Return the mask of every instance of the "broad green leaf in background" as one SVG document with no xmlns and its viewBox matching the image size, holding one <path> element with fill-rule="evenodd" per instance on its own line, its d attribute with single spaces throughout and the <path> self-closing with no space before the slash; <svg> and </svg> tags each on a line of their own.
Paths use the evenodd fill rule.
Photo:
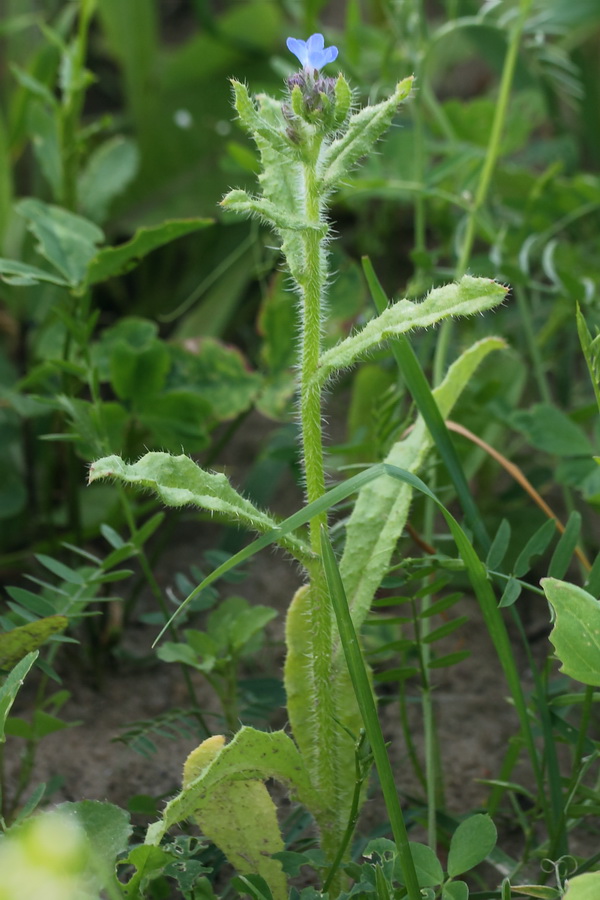
<svg viewBox="0 0 600 900">
<path fill-rule="evenodd" d="M 193 817 L 204 835 L 225 853 L 228 862 L 240 872 L 246 874 L 257 874 L 265 879 L 275 900 L 287 900 L 288 892 L 287 881 L 280 862 L 271 858 L 273 854 L 285 850 L 278 823 L 276 807 L 264 783 L 259 780 L 230 780 L 224 779 L 203 797 Z M 225 743 L 224 737 L 217 735 L 206 739 L 188 758 L 184 767 L 183 790 L 187 788 L 220 753 Z"/>
<path fill-rule="evenodd" d="M 580 587 L 554 578 L 543 578 L 541 585 L 554 612 L 554 626 L 549 638 L 555 649 L 556 655 L 562 663 L 561 671 L 573 678 L 587 685 L 600 686 L 600 602 Z"/>
<path fill-rule="evenodd" d="M 292 739 L 282 731 L 267 733 L 243 726 L 232 739 L 165 808 L 162 820 L 149 827 L 145 843 L 158 845 L 162 837 L 170 827 L 193 815 L 201 813 L 204 804 L 214 789 L 228 782 L 275 779 L 290 788 L 299 801 L 312 811 L 319 811 L 319 799 L 311 785 L 301 756 Z"/>
<path fill-rule="evenodd" d="M 491 818 L 484 814 L 476 814 L 464 820 L 453 833 L 450 845 L 447 868 L 449 875 L 453 878 L 473 868 L 484 860 L 496 845 L 497 837 L 496 828 Z"/>
<path fill-rule="evenodd" d="M 434 887 L 441 883 L 443 879 L 443 872 L 442 867 L 436 855 L 432 849 L 426 845 L 416 842 L 410 841 L 409 846 L 414 865 L 419 887 Z M 402 869 L 398 863 L 396 875 L 401 883 L 405 883 L 404 876 Z"/>
<path fill-rule="evenodd" d="M 62 803 L 56 808 L 61 814 L 73 819 L 82 827 L 88 839 L 95 858 L 103 867 L 106 872 L 113 872 L 117 856 L 127 848 L 129 838 L 132 832 L 129 813 L 111 803 L 92 800 Z"/>
<path fill-rule="evenodd" d="M 68 617 L 56 615 L 39 619 L 35 621 L 15 628 L 8 632 L 0 633 L 0 669 L 10 669 L 18 662 L 29 653 L 36 650 L 46 642 L 50 636 L 64 630 L 68 624 Z"/>
<path fill-rule="evenodd" d="M 567 890 L 563 896 L 563 900 L 597 900 L 600 895 L 600 872 L 592 872 L 583 874 L 570 879 L 566 882 Z"/>
<path fill-rule="evenodd" d="M 82 214 L 93 221 L 101 223 L 105 220 L 111 203 L 126 187 L 135 176 L 139 166 L 139 152 L 135 143 L 130 139 L 117 136 L 104 142 L 91 154 L 78 180 L 78 189 L 79 207 Z"/>
<path fill-rule="evenodd" d="M 34 651 L 22 659 L 11 671 L 0 688 L 0 743 L 5 743 L 5 725 L 8 714 L 16 696 L 25 678 L 38 656 L 38 651 Z"/>
<path fill-rule="evenodd" d="M 104 457 L 91 465 L 89 479 L 90 483 L 102 478 L 114 478 L 127 483 L 154 490 L 162 500 L 170 506 L 179 507 L 187 505 L 194 505 L 226 515 L 228 519 L 260 532 L 269 532 L 277 527 L 276 521 L 256 508 L 233 488 L 224 474 L 209 473 L 200 468 L 187 455 L 173 456 L 166 453 L 153 452 L 147 454 L 134 464 L 127 464 L 118 456 Z M 302 561 L 311 554 L 303 540 L 290 535 L 282 538 L 282 545 Z"/>
<path fill-rule="evenodd" d="M 469 894 L 469 889 L 467 884 L 462 881 L 454 881 L 443 886 L 442 893 L 442 900 L 468 900 Z"/>
<path fill-rule="evenodd" d="M 548 453 L 559 456 L 591 456 L 593 452 L 593 447 L 582 429 L 577 425 L 563 412 L 553 405 L 540 403 L 533 406 L 528 410 L 521 410 L 514 413 L 511 418 L 512 424 L 526 435 L 533 446 Z"/>
<path fill-rule="evenodd" d="M 45 203 L 37 199 L 30 198 L 19 201 L 15 210 L 27 220 L 29 229 L 38 240 L 37 249 L 64 277 L 72 287 L 79 287 L 85 278 L 89 263 L 97 252 L 97 245 L 103 243 L 104 235 L 101 229 L 91 221 L 59 207 Z"/>
<path fill-rule="evenodd" d="M 69 287 L 69 282 L 57 274 L 41 269 L 37 267 L 14 260 L 0 258 L 0 274 L 7 283 L 19 286 L 29 286 L 44 282 L 64 287 Z"/>
<path fill-rule="evenodd" d="M 317 377 L 320 383 L 324 383 L 333 373 L 351 365 L 364 354 L 396 334 L 403 334 L 417 327 L 428 327 L 452 316 L 471 315 L 491 308 L 501 303 L 506 298 L 507 288 L 489 279 L 464 276 L 459 282 L 433 289 L 423 301 L 416 303 L 404 299 L 390 305 L 383 313 L 371 320 L 361 329 L 322 354 Z"/>
<path fill-rule="evenodd" d="M 114 247 L 105 248 L 94 254 L 87 272 L 87 284 L 92 285 L 104 281 L 110 278 L 124 274 L 137 266 L 143 258 L 155 249 L 173 241 L 179 237 L 207 227 L 213 223 L 213 219 L 201 218 L 194 219 L 170 220 L 156 226 L 139 228 L 132 239 L 125 243 Z"/>
</svg>

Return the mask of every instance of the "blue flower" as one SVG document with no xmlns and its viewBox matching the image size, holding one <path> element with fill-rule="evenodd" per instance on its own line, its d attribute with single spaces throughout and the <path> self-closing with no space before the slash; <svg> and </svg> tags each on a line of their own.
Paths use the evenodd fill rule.
<svg viewBox="0 0 600 900">
<path fill-rule="evenodd" d="M 324 49 L 324 38 L 321 33 L 314 34 L 305 41 L 288 36 L 286 44 L 289 50 L 297 57 L 304 68 L 311 69 L 320 69 L 327 64 L 332 62 L 338 57 L 338 51 L 337 47 L 333 46 Z"/>
</svg>

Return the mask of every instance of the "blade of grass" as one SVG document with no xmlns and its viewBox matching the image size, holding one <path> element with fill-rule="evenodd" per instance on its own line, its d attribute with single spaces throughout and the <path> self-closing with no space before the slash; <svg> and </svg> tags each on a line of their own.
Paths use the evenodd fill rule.
<svg viewBox="0 0 600 900">
<path fill-rule="evenodd" d="M 326 579 L 353 687 L 362 716 L 368 740 L 371 747 L 381 786 L 408 893 L 409 900 L 418 900 L 421 896 L 409 844 L 407 832 L 399 801 L 394 779 L 378 717 L 368 676 L 350 613 L 346 596 L 333 551 L 325 527 L 321 526 L 321 549 Z"/>
</svg>

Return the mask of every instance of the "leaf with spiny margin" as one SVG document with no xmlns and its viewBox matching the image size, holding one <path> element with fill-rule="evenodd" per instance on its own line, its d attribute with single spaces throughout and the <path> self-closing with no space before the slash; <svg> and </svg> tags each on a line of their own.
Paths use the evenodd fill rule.
<svg viewBox="0 0 600 900">
<path fill-rule="evenodd" d="M 224 779 L 209 792 L 193 816 L 202 833 L 222 851 L 231 865 L 242 874 L 257 874 L 264 878 L 270 889 L 274 900 L 287 900 L 288 892 L 287 881 L 280 862 L 271 858 L 273 854 L 284 851 L 284 845 L 278 824 L 276 807 L 264 783 L 258 780 L 234 781 Z M 207 739 L 189 755 L 184 766 L 183 787 L 184 791 L 220 753 L 225 745 L 224 736 L 216 735 Z"/>
<path fill-rule="evenodd" d="M 414 303 L 406 299 L 394 303 L 378 316 L 370 321 L 361 329 L 321 355 L 316 376 L 320 384 L 324 383 L 332 374 L 353 364 L 360 357 L 388 339 L 417 327 L 429 327 L 451 316 L 471 315 L 491 308 L 501 303 L 506 298 L 507 288 L 492 280 L 465 275 L 460 281 L 433 289 L 421 303 Z"/>
<path fill-rule="evenodd" d="M 377 104 L 367 106 L 351 116 L 345 133 L 331 143 L 323 153 L 321 162 L 322 184 L 325 191 L 333 190 L 357 163 L 363 157 L 369 152 L 377 141 L 388 129 L 397 111 L 399 104 L 408 98 L 412 89 L 413 77 L 408 77 L 398 83 L 392 96 Z"/>
<path fill-rule="evenodd" d="M 553 578 L 543 578 L 540 583 L 554 612 L 554 626 L 549 638 L 554 647 L 556 655 L 562 664 L 560 670 L 572 678 L 587 685 L 600 686 L 600 602 L 586 591 L 576 585 Z"/>
<path fill-rule="evenodd" d="M 382 478 L 368 484 L 360 491 L 352 514 L 347 525 L 345 550 L 339 565 L 356 629 L 360 628 L 388 566 L 394 549 L 406 523 L 412 492 L 407 485 L 398 485 L 387 479 Z M 489 353 L 506 346 L 502 338 L 490 337 L 474 344 L 451 366 L 442 384 L 432 392 L 443 417 L 447 417 L 474 371 Z M 403 440 L 396 443 L 384 461 L 413 473 L 419 470 L 432 446 L 432 440 L 423 420 L 419 416 L 411 433 Z"/>
<path fill-rule="evenodd" d="M 0 669 L 10 669 L 29 653 L 36 650 L 41 646 L 53 635 L 65 629 L 69 623 L 67 617 L 57 615 L 42 618 L 0 634 Z"/>
<path fill-rule="evenodd" d="M 176 507 L 194 505 L 223 515 L 231 521 L 262 533 L 277 530 L 277 523 L 272 517 L 258 509 L 234 489 L 224 474 L 207 472 L 185 455 L 174 456 L 163 452 L 149 452 L 136 463 L 129 464 L 116 455 L 105 457 L 96 461 L 90 468 L 89 483 L 108 477 L 130 484 L 152 489 L 168 506 Z M 293 535 L 285 535 L 277 542 L 301 561 L 306 561 L 311 553 L 305 542 Z"/>
<path fill-rule="evenodd" d="M 258 780 L 262 781 L 272 778 L 282 783 L 291 790 L 298 801 L 314 814 L 320 812 L 319 798 L 311 784 L 302 758 L 292 739 L 282 731 L 265 733 L 244 725 L 231 740 L 187 785 L 180 794 L 168 803 L 164 811 L 162 820 L 149 826 L 145 844 L 158 845 L 168 829 L 191 816 L 201 814 L 208 799 L 215 789 L 227 783 Z"/>
</svg>

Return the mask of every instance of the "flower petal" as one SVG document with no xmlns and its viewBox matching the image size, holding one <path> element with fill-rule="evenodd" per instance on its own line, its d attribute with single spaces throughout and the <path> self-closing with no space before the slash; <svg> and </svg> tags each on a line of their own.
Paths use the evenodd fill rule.
<svg viewBox="0 0 600 900">
<path fill-rule="evenodd" d="M 292 37 L 288 37 L 286 43 L 289 50 L 299 59 L 300 63 L 304 66 L 308 65 L 308 55 L 307 42 Z"/>
</svg>

